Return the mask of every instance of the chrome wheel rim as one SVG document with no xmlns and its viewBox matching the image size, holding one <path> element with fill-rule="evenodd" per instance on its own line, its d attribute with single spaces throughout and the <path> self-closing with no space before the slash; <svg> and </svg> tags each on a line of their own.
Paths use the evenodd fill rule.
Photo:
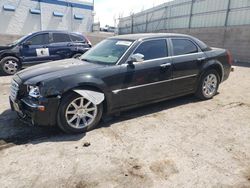
<svg viewBox="0 0 250 188">
<path fill-rule="evenodd" d="M 65 116 L 67 123 L 73 128 L 79 129 L 87 127 L 91 124 L 92 124 L 95 119 L 97 115 L 97 106 L 93 103 L 87 99 L 83 97 L 78 97 L 80 98 L 77 98 L 70 103 L 66 109 Z"/>
<path fill-rule="evenodd" d="M 5 62 L 3 66 L 4 71 L 9 74 L 15 74 L 17 72 L 18 68 L 18 63 L 16 61 L 12 60 L 9 60 Z"/>
<path fill-rule="evenodd" d="M 208 98 L 213 96 L 216 93 L 218 80 L 217 79 L 216 75 L 212 74 L 210 74 L 204 79 L 203 86 L 203 92 L 204 96 Z"/>
</svg>

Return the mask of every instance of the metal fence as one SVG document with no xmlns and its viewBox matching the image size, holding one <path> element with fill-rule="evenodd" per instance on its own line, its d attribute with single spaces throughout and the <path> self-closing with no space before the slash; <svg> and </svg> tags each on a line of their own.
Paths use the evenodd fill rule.
<svg viewBox="0 0 250 188">
<path fill-rule="evenodd" d="M 119 23 L 119 34 L 137 33 L 154 32 L 159 32 L 168 30 L 173 29 L 196 28 L 213 27 L 223 27 L 239 25 L 250 25 L 250 0 L 175 0 L 144 11 L 139 13 L 133 14 L 128 17 L 120 18 Z"/>
</svg>

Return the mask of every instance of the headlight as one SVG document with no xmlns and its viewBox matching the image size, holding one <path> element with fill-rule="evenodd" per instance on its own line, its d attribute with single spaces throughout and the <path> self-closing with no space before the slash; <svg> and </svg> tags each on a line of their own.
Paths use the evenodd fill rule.
<svg viewBox="0 0 250 188">
<path fill-rule="evenodd" d="M 35 98 L 39 98 L 41 95 L 40 94 L 39 87 L 37 86 L 28 86 L 29 97 L 30 96 Z"/>
</svg>

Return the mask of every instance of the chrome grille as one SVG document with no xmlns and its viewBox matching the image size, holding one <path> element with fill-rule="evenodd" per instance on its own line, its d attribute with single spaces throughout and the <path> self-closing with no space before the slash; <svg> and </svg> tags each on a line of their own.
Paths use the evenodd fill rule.
<svg viewBox="0 0 250 188">
<path fill-rule="evenodd" d="M 19 89 L 19 85 L 13 80 L 12 79 L 10 90 L 10 96 L 11 100 L 15 101 L 16 100 Z"/>
</svg>

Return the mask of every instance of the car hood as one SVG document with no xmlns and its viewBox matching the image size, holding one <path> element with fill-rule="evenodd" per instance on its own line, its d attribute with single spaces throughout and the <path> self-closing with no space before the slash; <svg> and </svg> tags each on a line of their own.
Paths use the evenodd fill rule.
<svg viewBox="0 0 250 188">
<path fill-rule="evenodd" d="M 89 73 L 98 69 L 99 68 L 106 66 L 104 65 L 92 63 L 88 63 L 88 62 L 76 59 L 66 59 L 64 60 L 56 61 L 33 66 L 28 68 L 21 71 L 16 74 L 22 81 L 23 83 L 26 82 L 26 84 L 36 84 L 42 81 L 49 80 L 51 80 L 68 76 L 75 74 L 80 74 Z"/>
<path fill-rule="evenodd" d="M 13 46 L 7 45 L 3 46 L 0 46 L 0 51 L 8 49 L 9 49 Z"/>
</svg>

